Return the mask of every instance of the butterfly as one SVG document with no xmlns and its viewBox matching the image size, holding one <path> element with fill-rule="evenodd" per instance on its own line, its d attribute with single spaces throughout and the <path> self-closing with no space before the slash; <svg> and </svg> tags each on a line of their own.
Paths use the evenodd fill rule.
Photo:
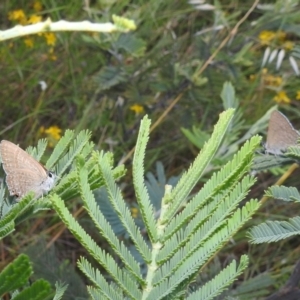
<svg viewBox="0 0 300 300">
<path fill-rule="evenodd" d="M 296 130 L 294 128 L 290 122 L 285 115 L 275 109 L 271 114 L 267 135 L 267 140 L 265 146 L 265 151 L 270 154 L 279 155 L 283 153 L 289 146 L 293 146 L 297 144 L 297 142 L 300 137 L 300 133 Z"/>
<path fill-rule="evenodd" d="M 4 170 L 6 174 L 6 183 L 11 196 L 16 196 L 19 200 L 30 191 L 34 192 L 37 199 L 45 193 L 51 190 L 54 185 L 56 176 L 53 172 L 48 171 L 45 167 L 17 145 L 11 142 L 4 140 L 2 140 L 0 144 L 0 153 Z"/>
</svg>

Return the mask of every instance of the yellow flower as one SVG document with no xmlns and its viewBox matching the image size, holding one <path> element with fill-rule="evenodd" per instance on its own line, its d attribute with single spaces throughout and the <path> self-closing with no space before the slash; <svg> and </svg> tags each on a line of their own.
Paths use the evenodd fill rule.
<svg viewBox="0 0 300 300">
<path fill-rule="evenodd" d="M 136 104 L 135 104 L 131 106 L 130 109 L 131 110 L 133 111 L 137 114 L 143 113 L 144 111 L 144 110 L 143 106 Z"/>
<path fill-rule="evenodd" d="M 258 37 L 262 45 L 269 45 L 272 41 L 276 41 L 276 40 L 282 44 L 285 41 L 286 37 L 286 33 L 282 31 L 277 31 L 277 32 L 265 30 L 261 32 L 260 33 Z"/>
<path fill-rule="evenodd" d="M 265 84 L 269 86 L 278 87 L 282 85 L 283 81 L 282 77 L 278 76 L 274 76 L 270 74 L 266 74 L 263 78 Z"/>
<path fill-rule="evenodd" d="M 33 8 L 36 12 L 40 12 L 43 8 L 41 2 L 39 1 L 35 1 L 33 4 Z"/>
<path fill-rule="evenodd" d="M 261 44 L 265 45 L 268 45 L 275 37 L 275 32 L 271 31 L 265 30 L 261 32 L 260 33 L 258 37 L 261 43 Z"/>
<path fill-rule="evenodd" d="M 12 20 L 17 21 L 21 24 L 26 24 L 26 16 L 23 10 L 19 9 L 21 10 L 15 10 L 11 12 L 9 12 L 8 17 L 9 20 L 14 21 Z"/>
<path fill-rule="evenodd" d="M 49 127 L 50 128 L 44 130 L 45 133 L 48 134 L 49 138 L 53 138 L 55 140 L 59 140 L 61 138 L 61 134 L 62 130 L 57 126 L 53 126 Z"/>
<path fill-rule="evenodd" d="M 133 218 L 137 218 L 138 216 L 139 210 L 137 208 L 133 207 L 129 210 L 131 210 L 131 214 Z"/>
<path fill-rule="evenodd" d="M 275 97 L 273 99 L 275 102 L 280 103 L 284 103 L 288 104 L 291 102 L 290 98 L 286 95 L 286 92 L 282 90 L 283 91 L 279 91 Z"/>
<path fill-rule="evenodd" d="M 31 15 L 27 21 L 28 24 L 34 24 L 42 21 L 42 17 L 37 15 Z"/>
<path fill-rule="evenodd" d="M 296 100 L 300 100 L 300 91 L 297 91 L 296 98 Z"/>
<path fill-rule="evenodd" d="M 25 38 L 24 41 L 25 45 L 29 48 L 33 48 L 34 44 L 33 39 L 28 37 L 29 38 Z"/>
<path fill-rule="evenodd" d="M 56 42 L 56 35 L 54 33 L 50 32 L 49 33 L 45 33 L 44 36 L 45 36 L 47 45 L 49 45 L 54 46 Z"/>
<path fill-rule="evenodd" d="M 278 76 L 274 76 L 273 81 L 274 86 L 278 87 L 282 85 L 283 84 L 283 80 L 282 77 Z"/>
<path fill-rule="evenodd" d="M 294 47 L 294 42 L 290 41 L 287 41 L 283 43 L 283 48 L 287 50 L 292 50 Z"/>
<path fill-rule="evenodd" d="M 249 77 L 250 82 L 251 81 L 255 81 L 257 76 L 255 74 L 251 74 Z"/>
<path fill-rule="evenodd" d="M 50 55 L 49 56 L 49 60 L 56 61 L 57 60 L 57 56 L 53 54 L 52 54 Z"/>
</svg>

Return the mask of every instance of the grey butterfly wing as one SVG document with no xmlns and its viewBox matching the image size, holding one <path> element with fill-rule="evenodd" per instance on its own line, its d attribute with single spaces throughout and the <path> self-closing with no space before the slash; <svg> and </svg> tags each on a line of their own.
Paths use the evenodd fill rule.
<svg viewBox="0 0 300 300">
<path fill-rule="evenodd" d="M 11 195 L 14 195 L 18 197 L 22 197 L 23 196 L 30 191 L 34 191 L 37 197 L 38 196 L 42 195 L 41 184 L 48 179 L 48 173 L 46 169 L 38 162 L 22 149 L 16 145 L 8 141 L 2 140 L 0 144 L 0 152 L 4 170 L 6 174 L 6 182 Z"/>
<path fill-rule="evenodd" d="M 47 176 L 46 169 L 38 162 L 26 152 L 18 146 L 6 140 L 2 140 L 0 144 L 0 152 L 3 164 L 3 167 L 6 173 L 7 174 L 13 170 L 20 169 L 29 169 L 37 172 L 41 176 Z"/>
<path fill-rule="evenodd" d="M 279 155 L 290 146 L 296 145 L 298 140 L 300 136 L 299 132 L 294 129 L 292 125 L 289 121 L 283 114 L 276 110 L 272 112 L 270 119 L 267 135 L 267 139 L 265 147 L 267 152 L 272 154 Z"/>
<path fill-rule="evenodd" d="M 7 174 L 6 178 L 6 182 L 10 193 L 10 195 L 16 196 L 19 198 L 21 198 L 30 191 L 33 191 L 37 197 L 41 196 L 42 195 L 42 191 L 40 187 L 41 185 L 41 179 L 39 175 L 33 171 L 26 169 L 18 169 L 17 174 L 18 175 L 11 173 Z"/>
</svg>

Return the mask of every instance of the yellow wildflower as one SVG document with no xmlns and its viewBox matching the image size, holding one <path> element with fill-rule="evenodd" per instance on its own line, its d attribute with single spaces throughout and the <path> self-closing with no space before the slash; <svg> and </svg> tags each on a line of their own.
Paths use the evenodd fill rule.
<svg viewBox="0 0 300 300">
<path fill-rule="evenodd" d="M 33 48 L 34 44 L 33 39 L 29 37 L 27 38 L 25 38 L 24 41 L 25 45 L 29 48 Z"/>
<path fill-rule="evenodd" d="M 23 10 L 19 9 L 21 10 L 16 10 L 9 12 L 8 17 L 8 19 L 12 21 L 16 21 L 23 25 L 26 24 L 26 16 Z"/>
<path fill-rule="evenodd" d="M 137 114 L 143 113 L 144 111 L 144 110 L 143 106 L 136 104 L 135 104 L 131 106 L 130 109 L 131 110 L 133 111 Z"/>
<path fill-rule="evenodd" d="M 287 41 L 283 43 L 283 48 L 286 50 L 292 50 L 294 47 L 294 42 L 290 41 Z"/>
<path fill-rule="evenodd" d="M 40 12 L 43 8 L 41 2 L 39 1 L 35 1 L 33 4 L 33 8 L 36 12 Z"/>
<path fill-rule="evenodd" d="M 279 85 L 280 87 L 283 83 L 283 80 L 281 76 L 274 76 L 273 80 L 273 84 L 278 87 Z"/>
<path fill-rule="evenodd" d="M 255 74 L 251 74 L 249 77 L 250 82 L 251 81 L 255 81 L 257 76 Z"/>
<path fill-rule="evenodd" d="M 37 15 L 31 15 L 27 21 L 28 24 L 34 24 L 42 21 L 42 17 Z"/>
<path fill-rule="evenodd" d="M 265 30 L 261 32 L 260 33 L 258 37 L 261 43 L 261 44 L 266 45 L 270 44 L 270 43 L 275 37 L 275 32 L 266 30 Z"/>
<path fill-rule="evenodd" d="M 278 103 L 282 103 L 285 104 L 283 103 L 289 104 L 291 101 L 289 97 L 287 96 L 286 92 L 282 90 L 283 91 L 279 91 L 277 94 L 273 99 L 274 101 Z"/>
<path fill-rule="evenodd" d="M 265 30 L 261 32 L 260 33 L 258 37 L 262 45 L 269 45 L 272 41 L 276 41 L 276 40 L 281 43 L 282 43 L 285 41 L 286 37 L 286 33 L 282 31 L 277 31 L 277 32 L 266 30 Z"/>
<path fill-rule="evenodd" d="M 44 36 L 45 36 L 47 45 L 54 46 L 55 46 L 56 40 L 56 35 L 53 33 L 51 32 L 47 32 L 49 33 L 45 33 Z"/>
<path fill-rule="evenodd" d="M 297 91 L 296 98 L 296 100 L 300 100 L 300 91 Z"/>
<path fill-rule="evenodd" d="M 274 76 L 270 74 L 266 74 L 263 78 L 265 84 L 269 86 L 278 87 L 282 85 L 283 84 L 283 80 L 282 77 L 278 76 Z"/>
<path fill-rule="evenodd" d="M 131 210 L 131 214 L 133 218 L 137 218 L 139 211 L 136 207 L 133 207 L 129 210 Z"/>
<path fill-rule="evenodd" d="M 57 56 L 53 54 L 52 54 L 50 55 L 49 56 L 49 60 L 56 61 L 57 60 Z"/>
<path fill-rule="evenodd" d="M 61 133 L 62 131 L 58 126 L 54 125 L 56 126 L 52 126 L 47 129 L 44 130 L 45 133 L 48 134 L 49 138 L 54 138 L 52 139 L 59 140 L 61 137 Z"/>
</svg>

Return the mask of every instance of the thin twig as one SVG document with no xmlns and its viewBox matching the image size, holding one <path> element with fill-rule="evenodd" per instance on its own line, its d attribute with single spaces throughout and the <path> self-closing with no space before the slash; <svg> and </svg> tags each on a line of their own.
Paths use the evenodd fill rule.
<svg viewBox="0 0 300 300">
<path fill-rule="evenodd" d="M 240 21 L 238 21 L 234 27 L 227 36 L 221 43 L 217 49 L 215 51 L 206 61 L 198 72 L 198 76 L 203 73 L 203 72 L 216 56 L 220 50 L 224 47 L 229 40 L 237 33 L 238 29 L 243 22 L 245 21 L 255 8 L 259 2 L 259 0 L 256 0 L 251 7 Z"/>
</svg>

